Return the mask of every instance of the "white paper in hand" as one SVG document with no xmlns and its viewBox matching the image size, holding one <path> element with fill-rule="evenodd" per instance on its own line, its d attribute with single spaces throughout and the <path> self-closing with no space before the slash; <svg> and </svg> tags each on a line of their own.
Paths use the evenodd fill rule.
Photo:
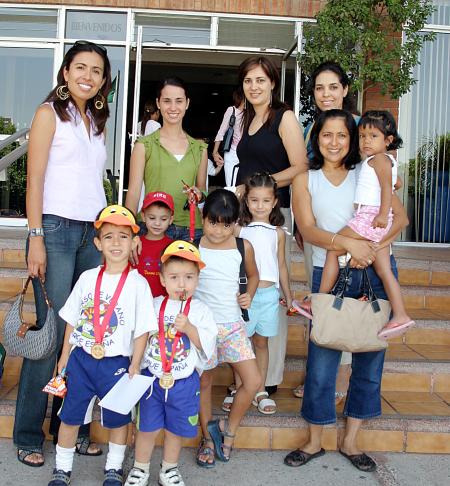
<svg viewBox="0 0 450 486">
<path fill-rule="evenodd" d="M 100 406 L 115 412 L 125 415 L 129 413 L 152 384 L 155 378 L 142 375 L 134 375 L 132 379 L 129 378 L 129 374 L 125 373 L 122 377 L 108 393 L 104 397 L 99 403 Z"/>
</svg>

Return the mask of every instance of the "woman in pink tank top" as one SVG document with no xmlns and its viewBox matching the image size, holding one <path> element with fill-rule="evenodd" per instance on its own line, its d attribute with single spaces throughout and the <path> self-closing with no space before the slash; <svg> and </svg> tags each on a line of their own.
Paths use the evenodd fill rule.
<svg viewBox="0 0 450 486">
<path fill-rule="evenodd" d="M 77 41 L 66 53 L 57 76 L 57 85 L 49 94 L 34 116 L 30 133 L 27 172 L 28 177 L 26 203 L 29 231 L 27 243 L 27 263 L 29 276 L 42 278 L 56 315 L 65 302 L 73 286 L 81 273 L 100 264 L 100 254 L 93 245 L 94 230 L 93 223 L 97 214 L 106 204 L 103 186 L 103 172 L 106 159 L 105 126 L 109 113 L 106 98 L 111 88 L 111 70 L 106 48 L 87 41 Z M 52 377 L 64 334 L 65 322 L 57 316 L 58 351 L 44 359 L 36 361 L 24 359 L 21 372 L 15 415 L 14 439 L 19 461 L 34 468 L 44 465 L 43 446 L 45 435 L 42 428 L 47 408 L 47 395 L 41 391 Z M 84 426 L 77 443 L 77 452 L 87 455 L 98 455 L 103 452 L 94 444 L 89 442 L 89 426 Z M 47 307 L 38 281 L 35 277 L 33 281 L 38 327 L 45 322 Z M 56 416 L 58 404 L 54 398 L 50 432 L 57 438 L 59 423 Z"/>
</svg>

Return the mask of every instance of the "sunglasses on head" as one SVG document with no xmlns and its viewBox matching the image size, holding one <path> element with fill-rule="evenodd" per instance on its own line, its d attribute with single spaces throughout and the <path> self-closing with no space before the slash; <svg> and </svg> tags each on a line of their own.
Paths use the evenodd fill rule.
<svg viewBox="0 0 450 486">
<path fill-rule="evenodd" d="M 92 46 L 96 47 L 102 51 L 106 56 L 107 53 L 107 48 L 102 45 L 94 43 L 89 41 L 83 40 L 79 40 L 74 43 L 73 47 L 78 46 Z"/>
</svg>

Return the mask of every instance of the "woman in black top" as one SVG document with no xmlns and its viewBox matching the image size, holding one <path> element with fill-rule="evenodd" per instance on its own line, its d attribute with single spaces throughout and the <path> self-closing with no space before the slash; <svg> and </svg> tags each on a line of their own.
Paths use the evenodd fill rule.
<svg viewBox="0 0 450 486">
<path fill-rule="evenodd" d="M 244 112 L 242 122 L 243 134 L 237 149 L 240 166 L 237 178 L 236 194 L 239 198 L 243 193 L 243 181 L 256 172 L 269 172 L 277 182 L 279 199 L 286 225 L 291 232 L 291 219 L 289 186 L 296 175 L 308 169 L 307 155 L 301 128 L 292 110 L 279 99 L 280 76 L 272 61 L 265 57 L 254 56 L 243 61 L 239 68 L 238 77 L 245 96 Z M 283 378 L 287 336 L 287 318 L 282 319 L 280 314 L 279 334 L 269 339 L 269 359 L 266 383 L 266 389 L 270 394 L 282 382 Z M 286 238 L 286 262 L 289 269 L 290 261 L 290 238 Z M 261 367 L 265 364 L 259 363 Z"/>
<path fill-rule="evenodd" d="M 242 121 L 243 129 L 242 137 L 237 149 L 240 167 L 237 179 L 238 186 L 236 192 L 239 197 L 243 190 L 242 185 L 246 178 L 256 172 L 268 172 L 274 177 L 279 188 L 281 207 L 290 208 L 289 191 L 289 186 L 296 175 L 308 169 L 306 151 L 301 128 L 292 110 L 279 99 L 280 76 L 273 63 L 267 57 L 249 57 L 241 63 L 238 74 L 239 82 L 243 88 L 245 99 L 244 113 Z"/>
</svg>

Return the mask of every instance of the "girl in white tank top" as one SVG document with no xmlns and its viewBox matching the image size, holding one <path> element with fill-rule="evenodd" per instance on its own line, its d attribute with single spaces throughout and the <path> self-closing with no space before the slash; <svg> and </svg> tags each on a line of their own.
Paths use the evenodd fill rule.
<svg viewBox="0 0 450 486">
<path fill-rule="evenodd" d="M 394 157 L 385 152 L 398 149 L 403 142 L 397 131 L 395 120 L 388 111 L 368 111 L 362 117 L 359 123 L 359 132 L 360 150 L 367 158 L 363 161 L 358 178 L 354 201 L 356 209 L 355 215 L 338 234 L 354 238 L 363 239 L 379 243 L 388 232 L 392 224 L 392 211 L 391 207 L 392 195 L 397 178 L 397 162 Z M 406 312 L 399 284 L 391 270 L 390 255 L 390 245 L 378 250 L 374 266 L 375 270 L 382 281 L 393 310 L 393 315 L 391 319 L 378 334 L 380 338 L 385 339 L 392 338 L 404 334 L 408 328 L 416 324 L 410 318 Z M 336 252 L 328 250 L 320 287 L 321 294 L 330 292 L 337 278 L 339 267 Z"/>
<path fill-rule="evenodd" d="M 269 173 L 256 173 L 245 182 L 245 193 L 241 203 L 241 226 L 239 236 L 250 241 L 255 251 L 255 257 L 260 279 L 256 293 L 249 311 L 250 320 L 246 323 L 247 333 L 252 339 L 262 379 L 262 383 L 253 403 L 261 414 L 272 414 L 276 412 L 276 404 L 265 389 L 265 384 L 269 359 L 268 339 L 278 335 L 279 329 L 279 289 L 280 285 L 289 309 L 292 304 L 292 297 L 289 285 L 289 276 L 285 258 L 285 234 L 281 226 L 285 222 L 277 197 L 277 183 Z"/>
<path fill-rule="evenodd" d="M 237 246 L 234 230 L 239 214 L 239 202 L 234 194 L 223 189 L 218 189 L 210 194 L 206 199 L 203 211 L 203 236 L 200 241 L 199 250 L 206 267 L 202 270 L 195 296 L 207 304 L 213 313 L 218 329 L 216 354 L 209 361 L 201 378 L 200 422 L 203 434 L 203 438 L 197 453 L 197 464 L 203 467 L 212 467 L 215 461 L 214 456 L 226 463 L 229 459 L 234 437 L 241 420 L 248 409 L 260 385 L 261 381 L 252 347 L 244 328 L 241 316 L 241 308 L 245 309 L 249 308 L 258 285 L 259 279 L 252 246 L 248 241 L 244 241 L 245 269 L 247 280 L 247 292 L 239 294 L 239 277 L 242 258 Z M 242 379 L 242 385 L 238 388 L 234 398 L 228 401 L 231 405 L 228 419 L 212 420 L 212 403 L 211 399 L 213 368 L 222 363 L 228 363 Z"/>
</svg>

